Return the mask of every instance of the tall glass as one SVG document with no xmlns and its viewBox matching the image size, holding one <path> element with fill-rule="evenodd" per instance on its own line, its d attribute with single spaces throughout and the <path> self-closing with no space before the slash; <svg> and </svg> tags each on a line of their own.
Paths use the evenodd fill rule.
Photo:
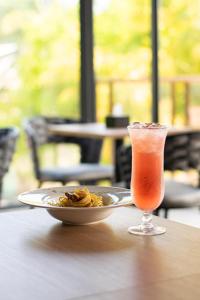
<svg viewBox="0 0 200 300">
<path fill-rule="evenodd" d="M 132 164 L 131 187 L 131 191 L 134 203 L 137 207 L 143 211 L 143 215 L 141 224 L 134 226 L 128 228 L 129 233 L 140 235 L 155 235 L 164 233 L 167 229 L 152 224 L 152 213 L 161 203 L 163 199 L 164 193 L 163 167 L 164 159 L 164 146 L 167 133 L 167 128 L 159 124 L 151 123 L 143 123 L 135 122 L 128 126 L 129 133 L 132 147 Z"/>
</svg>

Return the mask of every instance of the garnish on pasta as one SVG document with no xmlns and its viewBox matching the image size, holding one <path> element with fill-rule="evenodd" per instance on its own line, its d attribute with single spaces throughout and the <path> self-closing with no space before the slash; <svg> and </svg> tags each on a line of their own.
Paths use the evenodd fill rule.
<svg viewBox="0 0 200 300">
<path fill-rule="evenodd" d="M 103 206 L 103 203 L 102 196 L 97 195 L 93 193 L 91 193 L 86 187 L 84 188 L 77 189 L 72 192 L 67 192 L 63 195 L 65 196 L 60 196 L 58 200 L 52 203 L 50 202 L 48 203 L 55 206 L 64 207 L 92 207 Z"/>
</svg>

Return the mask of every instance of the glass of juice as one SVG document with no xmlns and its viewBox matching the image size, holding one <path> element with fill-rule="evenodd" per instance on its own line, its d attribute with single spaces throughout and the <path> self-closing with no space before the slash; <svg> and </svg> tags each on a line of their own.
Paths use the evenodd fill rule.
<svg viewBox="0 0 200 300">
<path fill-rule="evenodd" d="M 136 122 L 129 125 L 128 129 L 132 147 L 132 163 L 131 186 L 131 192 L 134 204 L 143 211 L 143 216 L 141 222 L 139 225 L 129 227 L 128 232 L 133 234 L 142 235 L 155 235 L 164 233 L 166 229 L 162 227 L 154 225 L 152 222 L 152 212 L 161 205 L 164 195 L 164 182 L 163 175 L 164 153 L 164 148 L 167 131 L 167 127 L 156 123 L 142 123 Z"/>
</svg>

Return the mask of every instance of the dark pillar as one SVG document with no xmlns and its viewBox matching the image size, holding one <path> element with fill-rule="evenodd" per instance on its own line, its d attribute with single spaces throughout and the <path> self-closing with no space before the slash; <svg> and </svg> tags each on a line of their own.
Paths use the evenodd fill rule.
<svg viewBox="0 0 200 300">
<path fill-rule="evenodd" d="M 152 5 L 151 12 L 151 37 L 152 57 L 152 121 L 154 122 L 158 122 L 159 120 L 159 82 L 158 61 L 158 0 L 151 0 L 151 7 Z"/>
<path fill-rule="evenodd" d="M 81 59 L 81 64 L 80 93 L 80 98 L 81 120 L 84 122 L 92 122 L 96 120 L 96 114 L 95 91 L 95 84 L 93 64 L 93 17 L 92 4 L 92 0 L 80 0 L 80 37 Z"/>
</svg>

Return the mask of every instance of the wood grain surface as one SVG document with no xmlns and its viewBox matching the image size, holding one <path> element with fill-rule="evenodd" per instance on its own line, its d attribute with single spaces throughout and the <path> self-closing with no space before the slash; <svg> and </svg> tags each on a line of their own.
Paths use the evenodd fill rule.
<svg viewBox="0 0 200 300">
<path fill-rule="evenodd" d="M 146 299 L 150 300 L 160 299 L 200 299 L 200 229 L 191 227 L 155 217 L 154 221 L 167 227 L 167 231 L 164 235 L 149 237 L 143 237 L 131 235 L 127 232 L 127 227 L 138 222 L 141 216 L 134 207 L 127 208 L 117 208 L 113 214 L 103 222 L 85 226 L 65 226 L 48 215 L 44 209 L 27 210 L 12 212 L 5 212 L 0 214 L 0 296 L 2 300 L 13 299 L 28 300 L 53 299 L 110 300 Z"/>
</svg>

